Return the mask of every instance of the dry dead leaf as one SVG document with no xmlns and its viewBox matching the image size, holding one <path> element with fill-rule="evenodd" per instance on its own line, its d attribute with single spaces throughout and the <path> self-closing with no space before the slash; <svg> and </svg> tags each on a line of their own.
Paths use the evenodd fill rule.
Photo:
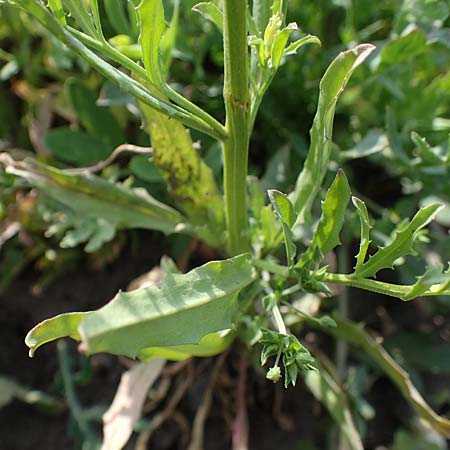
<svg viewBox="0 0 450 450">
<path fill-rule="evenodd" d="M 147 396 L 148 391 L 161 372 L 166 362 L 166 359 L 155 359 L 146 363 L 138 363 L 133 367 L 122 375 L 120 383 L 113 401 L 109 409 L 103 416 L 103 432 L 104 436 L 101 450 L 121 450 L 127 443 L 133 431 L 134 426 L 136 422 L 140 417 L 143 405 Z"/>
</svg>

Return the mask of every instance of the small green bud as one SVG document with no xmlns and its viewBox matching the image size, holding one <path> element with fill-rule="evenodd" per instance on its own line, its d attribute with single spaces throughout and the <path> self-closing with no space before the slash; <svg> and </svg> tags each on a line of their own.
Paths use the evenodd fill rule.
<svg viewBox="0 0 450 450">
<path fill-rule="evenodd" d="M 266 375 L 266 378 L 274 382 L 274 383 L 278 382 L 281 377 L 281 371 L 279 366 L 276 366 L 269 369 Z"/>
<path fill-rule="evenodd" d="M 266 58 L 270 57 L 272 47 L 276 34 L 280 31 L 282 24 L 282 18 L 280 14 L 276 13 L 271 17 L 267 26 L 265 30 L 264 37 L 264 45 Z"/>
</svg>

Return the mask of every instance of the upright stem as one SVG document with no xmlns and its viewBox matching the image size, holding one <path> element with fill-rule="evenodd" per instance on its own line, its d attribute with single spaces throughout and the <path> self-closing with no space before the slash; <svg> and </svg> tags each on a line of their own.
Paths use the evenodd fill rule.
<svg viewBox="0 0 450 450">
<path fill-rule="evenodd" d="M 224 96 L 226 111 L 226 129 L 229 137 L 223 141 L 224 169 L 224 186 L 227 228 L 229 235 L 229 251 L 232 255 L 247 251 L 249 247 L 247 231 L 248 222 L 247 217 L 246 182 L 248 162 L 250 98 L 248 82 L 247 8 L 247 2 L 243 0 L 224 0 Z"/>
</svg>

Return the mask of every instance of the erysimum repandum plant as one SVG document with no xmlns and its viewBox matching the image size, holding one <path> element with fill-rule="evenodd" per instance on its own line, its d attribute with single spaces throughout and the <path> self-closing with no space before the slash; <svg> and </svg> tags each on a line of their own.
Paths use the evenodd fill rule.
<svg viewBox="0 0 450 450">
<path fill-rule="evenodd" d="M 349 286 L 409 301 L 422 296 L 450 295 L 450 271 L 439 264 L 429 268 L 411 285 L 390 284 L 375 279 L 382 269 L 392 268 L 402 258 L 415 252 L 415 245 L 424 237 L 425 229 L 443 207 L 435 202 L 422 208 L 412 217 L 402 221 L 384 247 L 371 247 L 372 223 L 365 203 L 353 195 L 343 170 L 338 170 L 330 186 L 324 186 L 329 167 L 335 107 L 353 72 L 374 52 L 374 46 L 365 43 L 340 53 L 331 63 L 320 81 L 317 111 L 311 128 L 308 154 L 291 193 L 269 190 L 266 197 L 257 178 L 248 178 L 249 142 L 260 104 L 283 61 L 294 56 L 306 44 L 320 44 L 318 37 L 300 33 L 296 23 L 286 23 L 288 0 L 254 0 L 250 3 L 239 0 L 200 3 L 193 9 L 212 22 L 223 36 L 225 123 L 220 122 L 174 89 L 168 79 L 177 26 L 179 5 L 176 1 L 168 26 L 162 0 L 127 1 L 127 45 L 118 45 L 119 40 L 105 37 L 98 0 L 11 0 L 7 1 L 32 15 L 45 29 L 124 92 L 134 97 L 139 107 L 143 126 L 151 139 L 151 162 L 160 169 L 176 208 L 165 204 L 145 192 L 95 176 L 88 170 L 61 170 L 32 159 L 19 161 L 4 153 L 0 157 L 6 171 L 24 180 L 83 219 L 109 225 L 106 235 L 94 228 L 83 236 L 88 245 L 112 239 L 116 230 L 138 228 L 156 230 L 166 234 L 183 233 L 203 241 L 225 256 L 221 261 L 211 261 L 184 274 L 167 270 L 160 285 L 120 293 L 100 310 L 62 314 L 40 323 L 25 337 L 31 355 L 44 343 L 66 336 L 79 341 L 85 353 L 107 352 L 147 361 L 156 357 L 178 360 L 194 356 L 207 356 L 221 353 L 237 338 L 261 352 L 261 365 L 270 364 L 266 378 L 294 385 L 300 373 L 315 396 L 322 401 L 339 424 L 352 449 L 363 448 L 351 416 L 336 411 L 333 404 L 346 401 L 327 369 L 299 339 L 289 332 L 288 315 L 362 348 L 396 384 L 421 417 L 441 434 L 450 435 L 450 422 L 434 414 L 400 368 L 360 326 L 339 317 L 312 316 L 298 309 L 294 300 L 305 293 L 332 296 L 332 285 Z M 339 237 L 352 203 L 360 222 L 360 244 L 352 273 L 334 273 L 324 259 L 340 245 Z M 223 186 L 219 186 L 211 170 L 194 147 L 189 128 L 219 141 L 223 158 Z M 324 189 L 325 195 L 319 209 L 315 206 Z"/>
</svg>

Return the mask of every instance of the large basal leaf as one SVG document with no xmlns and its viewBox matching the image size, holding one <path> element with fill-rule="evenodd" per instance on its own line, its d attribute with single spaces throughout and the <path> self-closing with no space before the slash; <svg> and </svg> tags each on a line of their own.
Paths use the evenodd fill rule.
<svg viewBox="0 0 450 450">
<path fill-rule="evenodd" d="M 386 246 L 381 248 L 365 263 L 356 268 L 354 275 L 357 277 L 369 277 L 373 276 L 380 270 L 384 268 L 391 268 L 396 260 L 401 257 L 414 253 L 413 245 L 416 239 L 418 232 L 431 222 L 439 211 L 444 207 L 436 202 L 419 210 L 410 222 L 396 230 L 395 236 L 391 242 Z"/>
<path fill-rule="evenodd" d="M 297 268 L 302 268 L 310 262 L 318 263 L 317 255 L 325 255 L 338 245 L 340 244 L 339 238 L 339 234 L 342 228 L 346 209 L 351 196 L 350 188 L 347 179 L 342 171 L 339 171 L 335 179 L 327 192 L 322 205 L 322 214 L 316 229 L 311 243 L 296 265 Z"/>
<path fill-rule="evenodd" d="M 119 184 L 110 182 L 100 177 L 88 174 L 84 175 L 74 175 L 43 164 L 33 160 L 27 160 L 23 162 L 8 161 L 6 170 L 26 179 L 43 193 L 68 207 L 72 211 L 85 218 L 102 218 L 116 228 L 142 228 L 162 231 L 167 234 L 185 230 L 185 218 L 175 210 L 161 203 L 143 191 L 133 190 Z"/>
<path fill-rule="evenodd" d="M 354 70 L 374 51 L 375 47 L 369 44 L 362 44 L 353 49 L 340 53 L 328 68 L 321 81 L 318 108 L 310 134 L 311 138 L 310 147 L 304 167 L 297 180 L 295 190 L 290 196 L 299 215 L 299 220 L 302 224 L 309 219 L 311 207 L 319 191 L 328 166 L 331 149 L 331 144 L 334 116 L 336 104 Z"/>
<path fill-rule="evenodd" d="M 251 264 L 249 255 L 241 255 L 228 260 L 211 262 L 182 275 L 167 273 L 164 278 L 161 287 L 153 286 L 129 292 L 121 292 L 109 303 L 97 311 L 82 313 L 63 314 L 43 322 L 30 331 L 26 338 L 26 342 L 32 354 L 40 345 L 66 335 L 82 341 L 82 348 L 89 353 L 106 352 L 133 357 L 141 356 L 146 360 L 162 355 L 158 348 L 172 350 L 179 353 L 187 353 L 191 347 L 177 347 L 204 344 L 203 351 L 209 345 L 214 351 L 220 347 L 216 337 L 203 339 L 206 335 L 231 328 L 233 315 L 237 306 L 236 302 L 239 292 L 254 281 L 256 274 Z M 190 349 L 195 353 L 196 347 Z"/>
</svg>

